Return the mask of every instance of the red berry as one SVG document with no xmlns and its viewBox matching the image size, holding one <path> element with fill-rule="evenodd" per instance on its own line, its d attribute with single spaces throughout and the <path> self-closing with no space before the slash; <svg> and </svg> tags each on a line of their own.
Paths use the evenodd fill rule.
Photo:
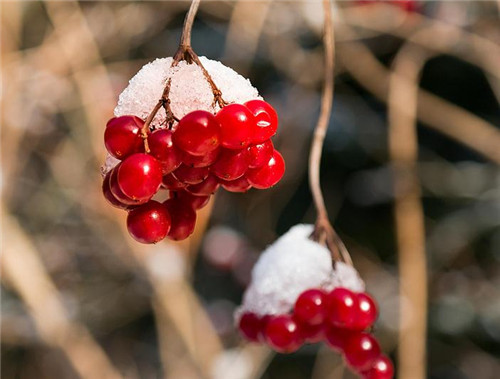
<svg viewBox="0 0 500 379">
<path fill-rule="evenodd" d="M 219 145 L 220 135 L 220 126 L 214 115 L 209 112 L 201 110 L 197 110 L 188 114 L 181 119 L 178 124 L 173 137 L 174 142 L 177 147 L 190 154 L 199 156 L 206 154 L 211 151 L 216 149 Z"/>
<path fill-rule="evenodd" d="M 171 174 L 169 174 L 162 177 L 162 186 L 167 189 L 172 190 L 177 190 L 186 187 L 186 183 L 181 182 L 175 177 Z"/>
<path fill-rule="evenodd" d="M 108 172 L 108 173 L 105 177 L 102 184 L 102 191 L 105 198 L 112 206 L 122 209 L 127 210 L 132 207 L 134 206 L 132 205 L 128 205 L 123 203 L 116 198 L 111 191 L 110 184 L 110 180 L 111 172 Z"/>
<path fill-rule="evenodd" d="M 285 171 L 285 163 L 280 153 L 276 150 L 274 150 L 272 158 L 264 165 L 262 167 L 253 169 L 249 169 L 246 174 L 248 180 L 252 185 L 254 187 L 260 189 L 266 189 L 271 187 L 278 183 L 282 177 Z"/>
<path fill-rule="evenodd" d="M 261 333 L 262 323 L 261 318 L 257 315 L 251 312 L 247 312 L 242 315 L 239 322 L 239 329 L 245 338 L 250 341 L 255 342 L 259 341 L 259 337 Z"/>
<path fill-rule="evenodd" d="M 358 306 L 357 313 L 354 326 L 354 329 L 362 331 L 372 326 L 377 318 L 377 307 L 375 302 L 372 297 L 365 293 L 357 293 L 358 302 L 357 300 Z"/>
<path fill-rule="evenodd" d="M 264 142 L 256 145 L 252 145 L 248 148 L 249 158 L 249 168 L 256 168 L 261 167 L 268 162 L 273 157 L 274 147 L 270 139 Z"/>
<path fill-rule="evenodd" d="M 110 154 L 116 158 L 121 160 L 132 154 L 144 151 L 144 142 L 141 136 L 141 128 L 143 127 L 144 121 L 136 116 L 121 116 L 109 120 L 104 133 L 104 140 L 106 148 Z"/>
<path fill-rule="evenodd" d="M 120 162 L 110 173 L 109 181 L 110 187 L 110 191 L 115 198 L 122 203 L 130 206 L 142 204 L 148 201 L 147 199 L 141 201 L 133 200 L 129 197 L 124 194 L 120 187 L 118 183 L 117 176 L 119 168 L 121 164 Z"/>
<path fill-rule="evenodd" d="M 337 327 L 346 328 L 352 328 L 354 327 L 358 309 L 358 300 L 356 294 L 345 288 L 341 288 L 339 287 L 330 292 L 326 297 L 326 303 L 328 318 L 331 324 Z"/>
<path fill-rule="evenodd" d="M 380 347 L 376 339 L 371 335 L 367 333 L 353 333 L 347 340 L 344 347 L 344 355 L 347 363 L 357 371 L 363 371 L 369 369 L 377 358 L 378 358 L 381 352 Z"/>
<path fill-rule="evenodd" d="M 148 154 L 142 153 L 138 153 L 127 157 L 120 165 L 118 169 L 117 178 L 119 186 L 125 195 L 135 200 L 141 201 L 152 197 L 158 190 L 162 182 L 162 169 L 160 164 L 155 158 Z"/>
<path fill-rule="evenodd" d="M 221 145 L 226 148 L 231 149 L 241 149 L 246 147 L 251 143 L 254 130 L 255 119 L 254 117 L 248 108 L 241 104 L 229 104 L 223 108 L 217 113 L 216 118 L 220 122 L 221 140 Z"/>
<path fill-rule="evenodd" d="M 185 191 L 183 190 L 178 191 L 170 191 L 169 199 L 177 199 L 182 202 L 190 205 L 192 209 L 197 210 L 202 208 L 207 205 L 210 199 L 210 196 L 197 196 Z"/>
<path fill-rule="evenodd" d="M 275 135 L 278 127 L 278 117 L 276 112 L 272 106 L 268 103 L 262 100 L 252 100 L 245 103 L 245 106 L 251 111 L 255 118 L 256 122 L 254 128 L 254 132 L 253 139 L 254 143 L 260 143 L 265 141 Z"/>
<path fill-rule="evenodd" d="M 230 181 L 226 181 L 221 179 L 219 179 L 219 181 L 224 189 L 230 192 L 240 192 L 238 193 L 247 192 L 250 188 L 251 190 L 252 186 L 248 181 L 245 176 L 243 176 L 235 180 Z"/>
<path fill-rule="evenodd" d="M 303 342 L 301 336 L 297 322 L 289 315 L 279 315 L 271 318 L 267 323 L 265 334 L 267 343 L 276 351 L 284 353 L 289 353 L 297 350 Z"/>
<path fill-rule="evenodd" d="M 191 205 L 179 199 L 173 198 L 163 202 L 169 212 L 172 220 L 172 225 L 168 234 L 168 238 L 178 241 L 186 239 L 193 233 L 196 222 L 196 214 Z"/>
<path fill-rule="evenodd" d="M 248 168 L 249 158 L 248 152 L 246 149 L 238 150 L 223 149 L 219 156 L 217 161 L 211 168 L 212 173 L 214 173 L 217 177 L 227 181 L 235 180 L 244 175 Z"/>
<path fill-rule="evenodd" d="M 324 338 L 324 324 L 316 325 L 311 325 L 300 322 L 297 319 L 301 336 L 306 342 L 310 343 L 314 343 L 321 342 Z"/>
<path fill-rule="evenodd" d="M 362 377 L 365 379 L 392 379 L 394 375 L 394 369 L 393 365 L 391 361 L 386 355 L 381 355 L 372 363 L 372 367 L 368 370 L 362 372 Z"/>
<path fill-rule="evenodd" d="M 148 140 L 151 155 L 155 157 L 160 163 L 162 167 L 162 172 L 164 176 L 176 169 L 182 163 L 181 158 L 181 151 L 174 145 L 172 140 L 173 132 L 167 129 L 161 129 L 155 131 L 149 135 Z"/>
<path fill-rule="evenodd" d="M 296 301 L 294 309 L 294 316 L 303 323 L 311 325 L 321 325 L 325 321 L 327 314 L 325 304 L 325 292 L 319 289 L 310 289 L 301 294 Z"/>
<path fill-rule="evenodd" d="M 139 242 L 149 244 L 158 242 L 166 237 L 171 225 L 171 221 L 170 216 L 165 206 L 156 201 L 152 200 L 131 210 L 128 214 L 127 221 L 127 227 L 131 236 Z"/>
<path fill-rule="evenodd" d="M 205 195 L 210 195 L 214 193 L 218 189 L 220 185 L 216 177 L 210 174 L 205 180 L 198 184 L 193 185 L 189 185 L 184 189 L 194 195 L 200 196 Z"/>
<path fill-rule="evenodd" d="M 345 329 L 329 326 L 325 328 L 325 339 L 329 347 L 337 352 L 342 353 L 348 340 L 350 336 L 354 334 L 355 332 Z"/>
<path fill-rule="evenodd" d="M 213 150 L 202 156 L 196 156 L 183 152 L 182 157 L 182 162 L 186 165 L 192 167 L 207 167 L 215 163 L 217 159 L 220 152 L 220 148 L 216 148 L 218 149 Z"/>
<path fill-rule="evenodd" d="M 173 172 L 174 177 L 180 181 L 186 184 L 196 184 L 200 183 L 208 177 L 209 173 L 209 168 L 207 167 L 195 168 L 187 166 L 183 164 Z"/>
</svg>

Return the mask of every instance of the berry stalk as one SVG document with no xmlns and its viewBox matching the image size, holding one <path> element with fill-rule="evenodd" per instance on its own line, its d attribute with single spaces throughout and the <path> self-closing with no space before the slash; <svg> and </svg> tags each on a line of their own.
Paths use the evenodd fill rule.
<svg viewBox="0 0 500 379">
<path fill-rule="evenodd" d="M 325 82 L 322 94 L 320 113 L 312 141 L 309 159 L 309 182 L 315 206 L 318 213 L 314 231 L 311 237 L 318 242 L 326 244 L 332 253 L 334 260 L 338 261 L 342 260 L 352 265 L 351 259 L 346 247 L 330 223 L 323 196 L 320 183 L 320 165 L 323 146 L 330 118 L 333 101 L 334 87 L 334 65 L 335 59 L 334 30 L 332 18 L 331 0 L 323 0 L 324 16 L 324 36 L 323 40 L 325 52 Z"/>
</svg>

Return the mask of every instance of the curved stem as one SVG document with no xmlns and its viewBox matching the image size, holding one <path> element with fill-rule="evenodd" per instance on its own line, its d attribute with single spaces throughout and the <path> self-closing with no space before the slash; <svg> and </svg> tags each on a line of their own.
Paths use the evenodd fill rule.
<svg viewBox="0 0 500 379">
<path fill-rule="evenodd" d="M 192 28 L 196 14 L 198 10 L 201 0 L 192 0 L 190 7 L 184 21 L 183 29 L 180 41 L 180 47 L 184 47 L 186 48 L 191 47 L 191 34 Z"/>
<path fill-rule="evenodd" d="M 324 34 L 325 64 L 325 82 L 322 94 L 320 114 L 318 120 L 311 145 L 309 160 L 309 183 L 315 206 L 318 214 L 312 238 L 317 241 L 326 245 L 332 253 L 334 260 L 338 261 L 342 260 L 349 264 L 352 264 L 351 258 L 344 244 L 334 229 L 329 221 L 320 183 L 320 166 L 323 146 L 330 118 L 333 101 L 334 81 L 335 43 L 331 4 L 330 0 L 323 0 L 324 14 L 324 23 L 325 27 Z"/>
</svg>

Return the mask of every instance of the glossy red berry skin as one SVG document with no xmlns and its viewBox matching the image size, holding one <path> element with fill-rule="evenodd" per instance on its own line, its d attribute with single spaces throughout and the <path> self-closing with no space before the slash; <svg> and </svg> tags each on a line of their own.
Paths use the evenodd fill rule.
<svg viewBox="0 0 500 379">
<path fill-rule="evenodd" d="M 196 156 L 185 153 L 182 154 L 182 161 L 185 165 L 198 168 L 201 167 L 207 167 L 215 163 L 217 159 L 220 152 L 220 148 L 211 151 L 204 155 L 200 156 Z"/>
<path fill-rule="evenodd" d="M 268 162 L 272 158 L 274 151 L 274 147 L 270 139 L 266 141 L 255 145 L 251 145 L 248 149 L 249 161 L 249 168 L 257 168 L 261 167 Z"/>
<path fill-rule="evenodd" d="M 162 173 L 165 175 L 175 170 L 182 163 L 181 158 L 181 151 L 174 145 L 172 137 L 173 136 L 173 132 L 167 129 L 161 129 L 155 131 L 148 136 L 148 143 L 151 155 L 159 161 L 162 167 Z"/>
<path fill-rule="evenodd" d="M 175 177 L 171 174 L 169 174 L 162 177 L 162 186 L 167 189 L 172 190 L 178 190 L 186 187 L 188 185 L 182 182 L 181 182 Z"/>
<path fill-rule="evenodd" d="M 265 189 L 269 188 L 273 186 L 279 182 L 283 176 L 285 171 L 285 163 L 280 153 L 276 150 L 274 150 L 272 158 L 264 165 L 262 167 L 254 169 L 249 169 L 246 174 L 248 180 L 252 186 L 258 189 Z"/>
<path fill-rule="evenodd" d="M 342 353 L 344 350 L 346 344 L 349 339 L 355 332 L 347 329 L 338 328 L 330 326 L 325 327 L 325 339 L 329 347 L 337 352 Z"/>
<path fill-rule="evenodd" d="M 252 188 L 252 186 L 248 181 L 245 176 L 244 176 L 232 181 L 227 181 L 220 179 L 219 180 L 219 181 L 224 189 L 230 192 L 242 193 L 246 192 Z"/>
<path fill-rule="evenodd" d="M 197 210 L 202 208 L 206 206 L 210 200 L 210 196 L 197 196 L 190 193 L 184 190 L 177 191 L 171 191 L 169 197 L 171 199 L 177 199 L 182 202 L 191 206 L 192 209 Z"/>
<path fill-rule="evenodd" d="M 141 129 L 144 123 L 143 120 L 135 116 L 120 116 L 109 120 L 104 133 L 104 140 L 106 148 L 111 155 L 118 159 L 122 160 L 132 154 L 142 152 L 144 151 L 144 143 L 141 134 Z"/>
<path fill-rule="evenodd" d="M 284 353 L 290 353 L 295 351 L 302 345 L 303 341 L 299 329 L 298 323 L 289 315 L 280 315 L 271 318 L 267 323 L 265 334 L 266 340 L 270 347 L 279 352 Z"/>
<path fill-rule="evenodd" d="M 196 213 L 190 204 L 183 202 L 182 200 L 173 198 L 163 202 L 169 212 L 172 221 L 172 225 L 168 234 L 169 239 L 177 241 L 183 240 L 189 237 L 194 231 L 196 220 Z"/>
<path fill-rule="evenodd" d="M 129 210 L 135 207 L 135 205 L 128 205 L 124 203 L 123 203 L 115 197 L 111 191 L 110 182 L 111 172 L 108 172 L 103 181 L 102 188 L 103 194 L 106 200 L 113 206 L 120 209 Z"/>
<path fill-rule="evenodd" d="M 142 204 L 148 201 L 148 199 L 141 201 L 134 200 L 124 194 L 119 185 L 117 177 L 118 171 L 121 164 L 118 164 L 110 173 L 109 179 L 110 191 L 113 196 L 120 202 L 129 206 L 132 206 Z"/>
<path fill-rule="evenodd" d="M 242 335 L 248 340 L 254 342 L 258 342 L 260 338 L 259 338 L 262 331 L 262 322 L 261 318 L 257 315 L 250 312 L 245 312 L 241 317 L 239 321 L 239 329 Z"/>
<path fill-rule="evenodd" d="M 220 184 L 217 178 L 213 175 L 209 175 L 205 180 L 198 184 L 193 185 L 189 185 L 184 189 L 188 192 L 194 195 L 201 196 L 210 195 L 214 193 L 219 188 Z"/>
<path fill-rule="evenodd" d="M 252 100 L 245 103 L 245 105 L 250 111 L 254 115 L 255 119 L 253 138 L 253 143 L 261 143 L 267 140 L 276 134 L 278 126 L 278 117 L 276 112 L 272 106 L 268 103 L 262 100 Z"/>
<path fill-rule="evenodd" d="M 154 201 L 150 201 L 145 204 L 139 206 L 133 209 L 128 213 L 127 222 L 127 227 L 130 234 L 133 238 L 139 242 L 147 244 L 157 243 L 166 237 L 171 227 L 171 221 L 170 216 L 165 206 L 158 202 Z"/>
<path fill-rule="evenodd" d="M 349 337 L 344 346 L 344 357 L 349 366 L 359 372 L 370 369 L 372 365 L 379 356 L 381 352 L 380 347 L 376 339 L 371 335 L 367 333 L 355 333 Z"/>
<path fill-rule="evenodd" d="M 231 149 L 240 149 L 248 147 L 252 141 L 255 124 L 255 119 L 253 115 L 247 107 L 241 104 L 229 104 L 223 108 L 217 113 L 216 118 L 220 122 L 221 138 L 221 145 L 226 148 Z"/>
<path fill-rule="evenodd" d="M 391 361 L 386 355 L 381 355 L 372 363 L 372 367 L 368 370 L 362 372 L 361 375 L 363 379 L 392 379 L 394 375 L 394 369 L 393 365 Z"/>
<path fill-rule="evenodd" d="M 117 179 L 120 188 L 126 196 L 134 200 L 143 201 L 151 198 L 158 190 L 162 182 L 162 169 L 160 163 L 155 158 L 148 154 L 142 153 L 137 153 L 126 158 L 120 165 L 118 169 Z"/>
<path fill-rule="evenodd" d="M 317 343 L 323 341 L 325 337 L 325 329 L 323 324 L 317 325 L 312 325 L 306 324 L 296 320 L 298 322 L 299 326 L 300 333 L 303 340 L 308 343 Z"/>
<path fill-rule="evenodd" d="M 326 302 L 328 317 L 328 321 L 334 326 L 344 328 L 352 329 L 355 324 L 358 308 L 358 300 L 356 294 L 345 288 L 338 287 L 326 295 Z"/>
<path fill-rule="evenodd" d="M 294 316 L 303 323 L 310 325 L 321 325 L 326 320 L 327 314 L 325 302 L 326 293 L 319 289 L 311 289 L 306 291 L 305 291 L 297 298 L 294 309 Z"/>
<path fill-rule="evenodd" d="M 372 326 L 376 320 L 378 312 L 376 304 L 372 297 L 365 293 L 357 293 L 357 300 L 358 308 L 353 328 L 360 331 L 364 330 Z"/>
<path fill-rule="evenodd" d="M 210 172 L 208 167 L 195 168 L 187 166 L 183 164 L 173 172 L 174 177 L 183 183 L 188 184 L 192 184 L 192 185 L 200 183 L 207 178 Z"/>
<path fill-rule="evenodd" d="M 214 115 L 209 112 L 201 110 L 197 110 L 188 114 L 181 119 L 178 124 L 173 136 L 173 141 L 177 147 L 189 154 L 198 156 L 206 154 L 211 151 L 218 148 L 220 141 L 220 126 Z"/>
<path fill-rule="evenodd" d="M 236 150 L 224 149 L 219 156 L 217 161 L 211 168 L 211 172 L 216 176 L 221 179 L 228 181 L 235 180 L 244 175 L 248 168 L 249 158 L 248 152 L 246 149 Z"/>
</svg>

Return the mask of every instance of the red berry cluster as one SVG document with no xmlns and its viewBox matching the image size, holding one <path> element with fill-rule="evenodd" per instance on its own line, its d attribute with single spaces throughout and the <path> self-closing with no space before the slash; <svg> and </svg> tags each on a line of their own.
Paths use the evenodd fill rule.
<svg viewBox="0 0 500 379">
<path fill-rule="evenodd" d="M 304 343 L 314 343 L 325 340 L 332 349 L 343 354 L 345 360 L 349 367 L 364 378 L 371 379 L 389 379 L 393 377 L 393 366 L 388 357 L 382 354 L 377 340 L 365 330 L 371 328 L 377 317 L 377 307 L 375 301 L 367 293 L 355 293 L 345 288 L 338 287 L 330 292 L 326 292 L 320 289 L 310 289 L 303 292 L 297 299 L 292 314 L 258 316 L 253 313 L 247 312 L 242 315 L 239 322 L 239 328 L 243 336 L 248 340 L 254 342 L 264 342 L 277 351 L 283 353 L 289 353 L 295 351 Z"/>
<path fill-rule="evenodd" d="M 174 128 L 149 131 L 144 135 L 144 121 L 136 116 L 122 116 L 111 119 L 107 124 L 104 136 L 105 146 L 110 154 L 121 161 L 104 179 L 103 192 L 106 199 L 114 206 L 128 211 L 127 226 L 132 237 L 143 243 L 155 243 L 167 237 L 173 240 L 184 240 L 195 230 L 196 212 L 207 204 L 211 195 L 221 186 L 231 192 L 247 192 L 250 188 L 265 189 L 273 186 L 284 176 L 285 164 L 280 153 L 274 147 L 271 138 L 277 132 L 278 120 L 276 112 L 266 101 L 252 100 L 244 104 L 231 104 L 224 107 L 215 115 L 203 110 L 193 111 L 182 118 Z M 169 190 L 169 198 L 163 204 L 151 199 L 161 188 Z M 147 144 L 143 143 L 146 136 Z"/>
</svg>

